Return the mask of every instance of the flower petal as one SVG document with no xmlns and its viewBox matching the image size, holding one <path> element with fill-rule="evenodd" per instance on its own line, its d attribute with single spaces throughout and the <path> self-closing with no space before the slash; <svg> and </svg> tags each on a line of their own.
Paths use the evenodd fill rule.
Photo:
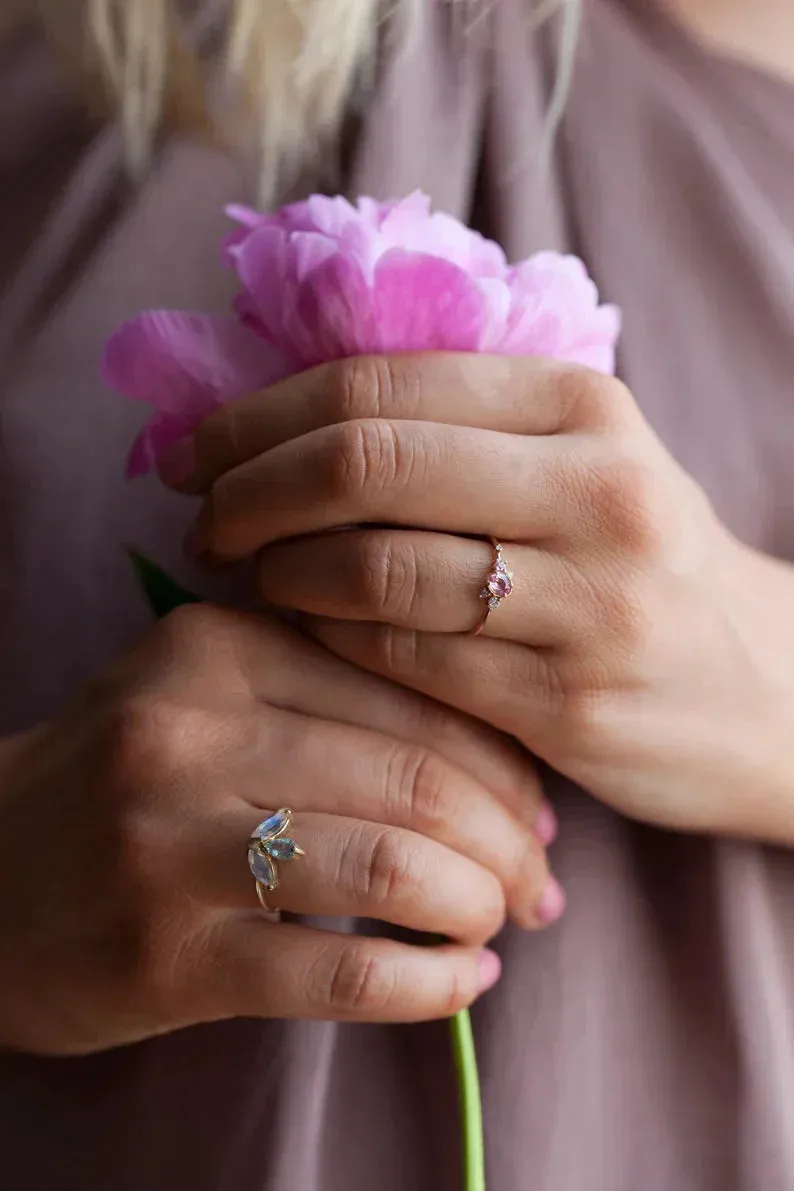
<svg viewBox="0 0 794 1191">
<path fill-rule="evenodd" d="M 485 323 L 479 346 L 480 351 L 486 353 L 498 352 L 500 344 L 505 336 L 511 312 L 511 296 L 509 288 L 505 281 L 497 278 L 486 277 L 478 279 L 478 286 L 485 299 Z"/>
<path fill-rule="evenodd" d="M 200 417 L 195 406 L 191 412 L 193 416 L 184 418 L 160 412 L 156 413 L 146 424 L 136 438 L 128 456 L 126 467 L 126 478 L 133 479 L 148 473 L 156 464 L 161 455 L 172 445 L 192 432 L 203 419 L 212 412 L 214 405 L 210 405 Z"/>
<path fill-rule="evenodd" d="M 297 250 L 293 242 L 295 238 L 282 229 L 267 224 L 253 232 L 239 248 L 236 265 L 244 290 L 244 297 L 237 302 L 237 309 L 245 314 L 247 324 L 278 348 L 289 361 L 291 372 L 307 366 L 306 358 L 317 359 L 312 340 L 312 325 L 306 326 L 297 311 L 300 288 L 297 270 L 305 271 L 309 277 L 319 270 L 326 255 L 320 246 L 323 241 L 333 247 L 333 242 L 317 234 L 302 233 L 301 248 Z"/>
<path fill-rule="evenodd" d="M 509 355 L 535 355 L 578 363 L 609 372 L 614 371 L 614 350 L 620 330 L 620 315 L 616 307 L 598 305 L 598 291 L 579 258 L 543 251 L 508 271 L 508 281 L 511 297 L 511 308 L 503 337 L 495 346 L 496 351 Z"/>
<path fill-rule="evenodd" d="M 303 329 L 302 361 L 305 368 L 319 363 L 374 351 L 376 332 L 372 292 L 359 262 L 338 252 L 312 272 L 301 287 L 297 313 Z"/>
<path fill-rule="evenodd" d="M 475 280 L 454 264 L 437 257 L 394 249 L 381 258 L 376 268 L 374 294 L 374 320 L 375 340 L 368 350 L 384 352 L 403 351 L 478 351 L 487 322 L 486 301 Z"/>
<path fill-rule="evenodd" d="M 177 311 L 152 311 L 124 324 L 106 344 L 101 365 L 101 375 L 106 384 L 128 397 L 146 402 L 162 412 L 190 419 L 203 417 L 211 405 L 236 398 L 281 379 L 288 371 L 283 356 L 244 327 L 229 319 Z"/>
</svg>

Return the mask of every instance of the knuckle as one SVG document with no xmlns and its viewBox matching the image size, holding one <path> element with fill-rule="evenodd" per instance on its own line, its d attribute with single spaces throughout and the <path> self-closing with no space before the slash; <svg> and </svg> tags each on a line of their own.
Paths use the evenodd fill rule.
<svg viewBox="0 0 794 1191">
<path fill-rule="evenodd" d="M 145 907 L 153 889 L 167 887 L 173 881 L 177 864 L 175 849 L 178 839 L 177 791 L 187 786 L 207 734 L 206 716 L 197 717 L 163 700 L 142 696 L 126 702 L 110 716 L 107 745 L 108 756 L 107 785 L 109 797 L 107 825 L 107 860 L 114 866 L 109 878 L 132 906 Z"/>
<path fill-rule="evenodd" d="M 165 780 L 185 771 L 197 759 L 205 754 L 208 737 L 215 734 L 216 728 L 213 717 L 200 708 L 182 705 L 167 697 L 151 693 L 141 693 L 122 701 L 110 716 L 110 745 L 113 771 L 126 787 L 141 791 L 144 778 L 146 786 L 155 788 Z"/>
<path fill-rule="evenodd" d="M 567 366 L 562 368 L 558 376 L 558 388 L 564 412 L 563 423 L 596 429 L 610 429 L 621 423 L 635 404 L 630 390 L 617 378 L 584 368 Z"/>
<path fill-rule="evenodd" d="M 387 534 L 371 534 L 362 539 L 359 549 L 353 579 L 355 596 L 365 608 L 383 619 L 402 621 L 409 617 L 414 606 L 417 594 L 418 572 L 415 554 L 412 548 L 406 545 L 397 546 L 396 540 Z"/>
<path fill-rule="evenodd" d="M 389 423 L 375 419 L 366 419 L 339 424 L 335 429 L 331 443 L 328 480 L 332 495 L 343 497 L 386 488 L 394 481 L 396 465 L 395 434 Z"/>
<path fill-rule="evenodd" d="M 421 669 L 420 641 L 419 634 L 412 630 L 385 625 L 378 632 L 375 643 L 377 654 L 376 660 L 385 674 L 410 680 Z"/>
<path fill-rule="evenodd" d="M 209 643 L 225 632 L 226 616 L 221 610 L 208 604 L 200 603 L 183 605 L 175 609 L 159 622 L 156 630 L 158 641 L 165 656 L 169 661 L 176 657 L 193 657 L 198 653 L 205 654 Z"/>
<path fill-rule="evenodd" d="M 387 1010 L 394 999 L 397 982 L 394 964 L 365 942 L 348 944 L 339 954 L 333 963 L 325 985 L 325 1001 L 334 1015 L 346 1016 L 374 1015 Z"/>
<path fill-rule="evenodd" d="M 346 853 L 347 884 L 353 889 L 356 899 L 373 908 L 385 906 L 395 901 L 403 900 L 406 894 L 416 885 L 421 874 L 417 854 L 407 846 L 400 831 L 385 826 L 363 838 L 361 833 L 353 833 L 354 838 Z"/>
<path fill-rule="evenodd" d="M 111 722 L 112 753 L 115 771 L 135 781 L 139 774 L 147 772 L 154 776 L 173 769 L 181 753 L 179 724 L 181 717 L 178 708 L 160 695 L 140 694 L 123 701 L 116 710 Z"/>
<path fill-rule="evenodd" d="M 327 391 L 332 421 L 348 421 L 383 417 L 390 404 L 390 397 L 393 386 L 393 371 L 387 359 L 376 356 L 360 356 L 333 363 L 329 367 Z"/>
<path fill-rule="evenodd" d="M 398 820 L 407 822 L 415 830 L 425 832 L 433 827 L 450 821 L 454 812 L 454 794 L 450 780 L 449 768 L 441 757 L 419 746 L 399 744 L 394 749 L 385 770 L 386 800 Z"/>
<path fill-rule="evenodd" d="M 421 365 L 409 356 L 396 357 L 365 355 L 329 364 L 326 389 L 329 406 L 328 419 L 330 423 L 364 419 L 399 418 L 420 407 L 423 388 L 423 373 Z"/>
<path fill-rule="evenodd" d="M 590 468 L 587 486 L 587 500 L 598 521 L 602 532 L 612 544 L 633 554 L 657 557 L 665 545 L 666 519 L 660 478 L 654 468 L 643 460 L 627 455 L 617 455 Z"/>
</svg>

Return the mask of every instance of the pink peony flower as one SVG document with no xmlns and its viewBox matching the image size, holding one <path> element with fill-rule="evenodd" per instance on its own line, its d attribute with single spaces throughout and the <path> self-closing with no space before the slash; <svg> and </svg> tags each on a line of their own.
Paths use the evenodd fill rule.
<svg viewBox="0 0 794 1191">
<path fill-rule="evenodd" d="M 154 415 L 137 438 L 128 461 L 128 475 L 145 473 L 170 444 L 190 432 L 215 407 L 318 364 L 355 355 L 407 351 L 450 351 L 542 356 L 612 373 L 621 317 L 615 306 L 599 305 L 597 290 L 580 259 L 546 251 L 510 267 L 501 249 L 447 214 L 431 213 L 429 198 L 417 192 L 400 202 L 382 203 L 362 197 L 355 206 L 340 197 L 315 196 L 267 216 L 238 205 L 227 210 L 238 225 L 226 242 L 225 255 L 242 285 L 235 303 L 237 319 L 173 311 L 148 312 L 123 325 L 106 344 L 101 375 L 111 387 L 154 408 Z"/>
</svg>

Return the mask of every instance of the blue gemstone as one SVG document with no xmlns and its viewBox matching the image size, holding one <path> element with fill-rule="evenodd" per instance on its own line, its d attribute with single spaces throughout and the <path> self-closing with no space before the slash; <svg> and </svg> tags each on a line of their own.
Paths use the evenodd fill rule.
<svg viewBox="0 0 794 1191">
<path fill-rule="evenodd" d="M 251 872 L 255 879 L 263 884 L 268 888 L 274 887 L 277 882 L 277 877 L 275 869 L 270 857 L 265 854 L 257 848 L 250 848 L 248 854 L 248 859 Z"/>
<path fill-rule="evenodd" d="M 289 861 L 295 856 L 296 850 L 296 846 L 294 841 L 286 837 L 281 837 L 271 840 L 265 841 L 262 846 L 266 852 L 277 861 Z"/>
<path fill-rule="evenodd" d="M 278 812 L 268 818 L 258 825 L 253 834 L 253 838 L 261 839 L 265 837 L 274 835 L 286 828 L 289 820 L 287 815 Z"/>
</svg>

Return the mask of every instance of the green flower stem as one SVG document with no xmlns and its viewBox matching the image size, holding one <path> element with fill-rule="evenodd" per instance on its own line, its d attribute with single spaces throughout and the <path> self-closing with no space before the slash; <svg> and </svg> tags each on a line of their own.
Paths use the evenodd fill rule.
<svg viewBox="0 0 794 1191">
<path fill-rule="evenodd" d="M 486 1191 L 485 1164 L 481 1095 L 471 1018 L 468 1009 L 464 1009 L 450 1019 L 450 1026 L 453 1057 L 458 1087 L 463 1150 L 464 1191 Z"/>
<path fill-rule="evenodd" d="M 463 1148 L 464 1191 L 486 1191 L 481 1099 L 479 1079 L 471 1020 L 469 1010 L 463 1010 L 450 1019 L 452 1049 L 459 1094 L 461 1129 Z M 129 555 L 138 579 L 154 615 L 160 619 L 181 605 L 200 602 L 200 597 L 182 588 L 155 564 L 134 550 L 130 550 Z M 440 938 L 428 942 L 441 942 Z"/>
</svg>

